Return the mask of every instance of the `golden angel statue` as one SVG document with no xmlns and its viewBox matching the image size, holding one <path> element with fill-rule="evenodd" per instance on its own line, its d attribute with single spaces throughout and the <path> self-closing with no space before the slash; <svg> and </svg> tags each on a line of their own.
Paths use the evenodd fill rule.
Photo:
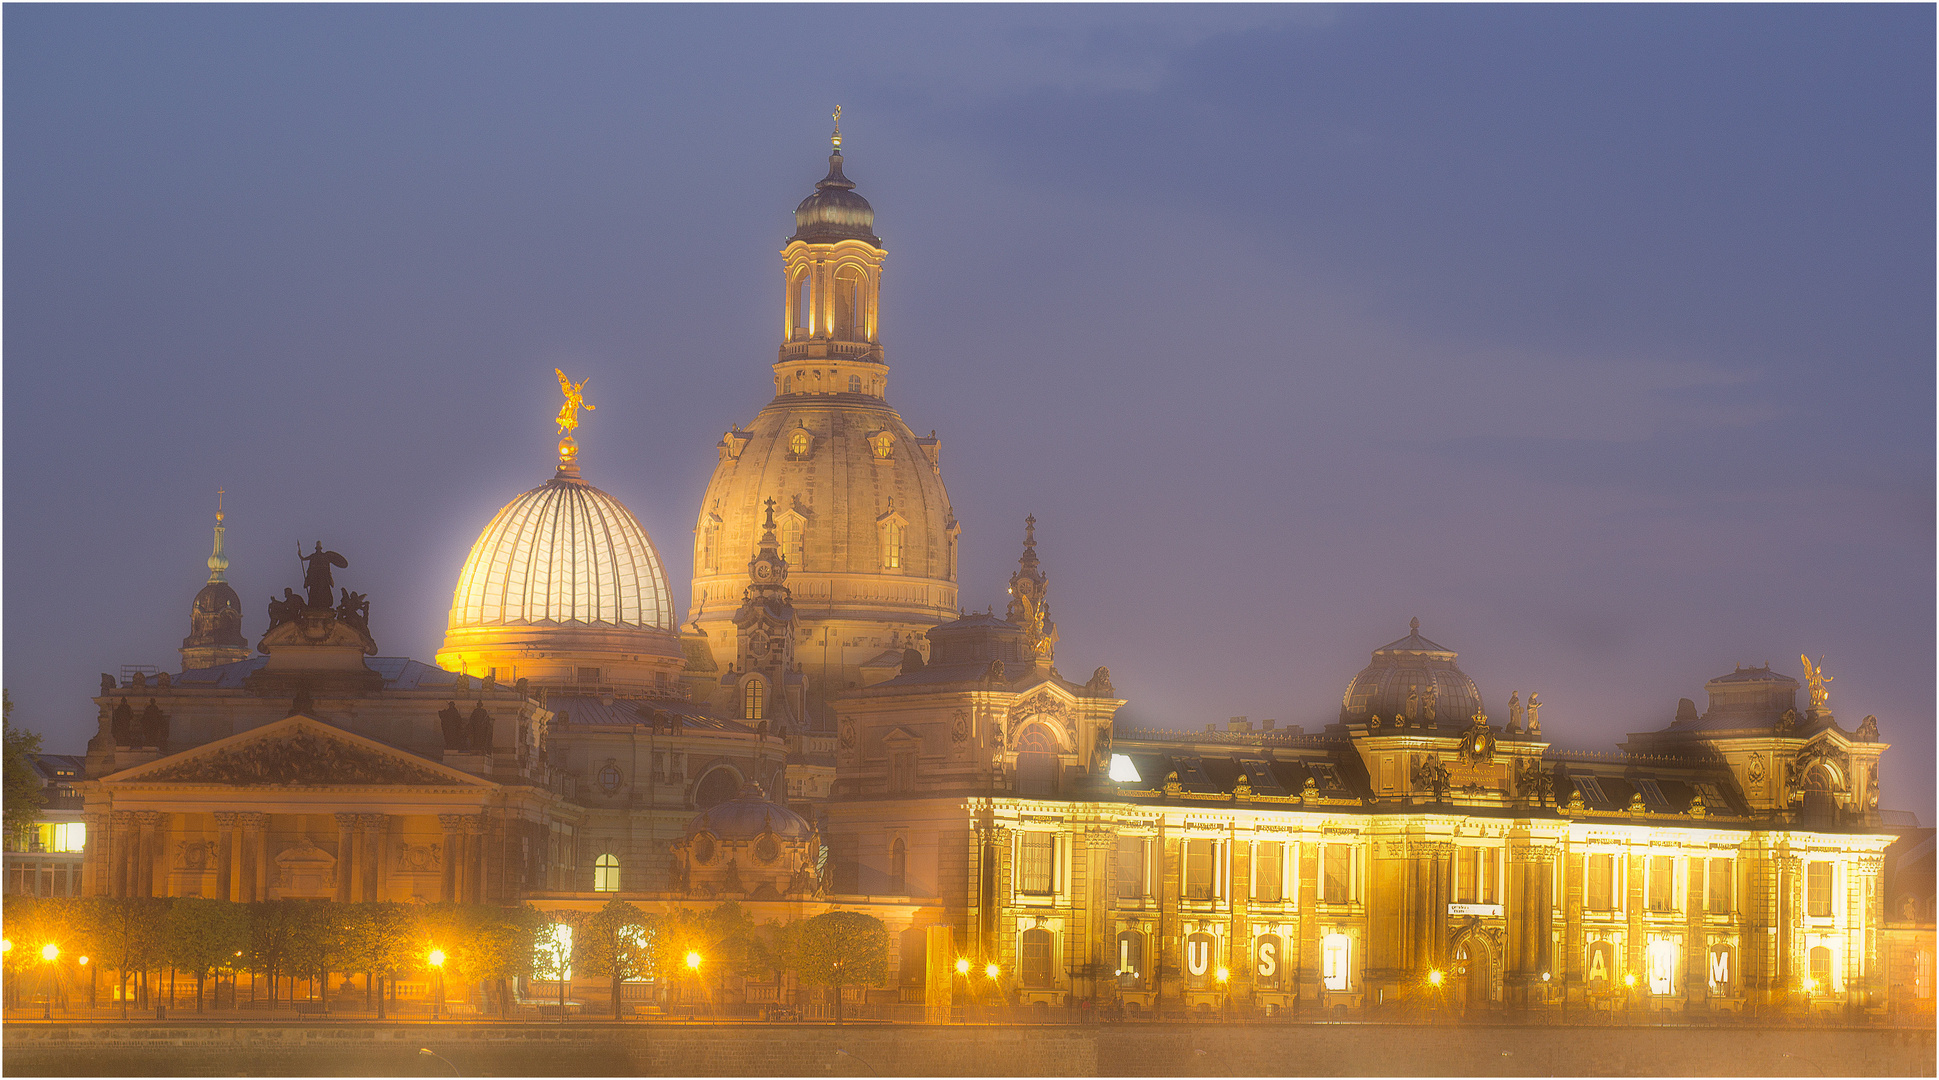
<svg viewBox="0 0 1939 1080">
<path fill-rule="evenodd" d="M 1821 711 L 1828 709 L 1828 691 L 1825 685 L 1835 678 L 1824 673 L 1822 656 L 1815 667 L 1808 656 L 1801 655 L 1800 659 L 1804 666 L 1812 710 Z"/>
<path fill-rule="evenodd" d="M 555 369 L 555 373 L 558 377 L 561 389 L 566 399 L 557 417 L 557 424 L 562 435 L 570 436 L 578 425 L 577 412 L 582 407 L 589 411 L 595 410 L 595 406 L 584 402 L 583 388 L 590 379 L 575 383 L 560 369 Z"/>
</svg>

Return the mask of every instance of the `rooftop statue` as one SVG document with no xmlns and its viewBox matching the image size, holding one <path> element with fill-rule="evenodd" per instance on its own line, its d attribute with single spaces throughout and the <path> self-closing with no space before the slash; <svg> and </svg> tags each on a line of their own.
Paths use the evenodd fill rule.
<svg viewBox="0 0 1939 1080">
<path fill-rule="evenodd" d="M 583 388 L 589 380 L 582 380 L 577 383 L 572 382 L 562 369 L 555 369 L 565 400 L 557 417 L 559 434 L 570 437 L 578 425 L 577 412 L 582 407 L 591 412 L 597 407 L 584 402 Z"/>
<path fill-rule="evenodd" d="M 324 550 L 318 540 L 314 552 L 308 555 L 301 554 L 299 546 L 299 560 L 305 564 L 304 584 L 307 594 L 307 605 L 312 608 L 331 609 L 335 606 L 334 585 L 331 567 L 347 568 L 347 560 L 337 552 Z"/>
<path fill-rule="evenodd" d="M 1812 712 L 1828 711 L 1828 691 L 1825 684 L 1833 681 L 1833 677 L 1824 673 L 1822 656 L 1815 667 L 1808 656 L 1802 654 L 1800 658 L 1805 670 Z"/>
</svg>

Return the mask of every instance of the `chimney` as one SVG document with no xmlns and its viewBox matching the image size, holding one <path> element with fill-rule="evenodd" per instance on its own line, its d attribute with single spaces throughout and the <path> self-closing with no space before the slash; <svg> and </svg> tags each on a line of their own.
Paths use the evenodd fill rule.
<svg viewBox="0 0 1939 1080">
<path fill-rule="evenodd" d="M 1251 732 L 1251 724 L 1247 716 L 1229 717 L 1226 729 L 1230 732 Z"/>
<path fill-rule="evenodd" d="M 1277 722 L 1276 719 L 1270 719 L 1261 720 L 1259 728 L 1260 732 L 1269 732 L 1274 730 Z"/>
</svg>

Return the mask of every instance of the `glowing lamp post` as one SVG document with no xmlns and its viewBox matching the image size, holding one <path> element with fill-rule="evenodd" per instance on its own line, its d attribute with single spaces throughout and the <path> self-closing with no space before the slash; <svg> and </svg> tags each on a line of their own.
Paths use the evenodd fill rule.
<svg viewBox="0 0 1939 1080">
<path fill-rule="evenodd" d="M 437 972 L 437 988 L 432 1002 L 431 1019 L 435 1022 L 439 1017 L 445 994 L 443 971 L 446 955 L 441 949 L 433 948 L 429 953 L 427 958 L 430 964 Z"/>
<path fill-rule="evenodd" d="M 1230 977 L 1229 968 L 1222 966 L 1216 969 L 1215 976 L 1215 981 L 1219 987 L 1221 1000 L 1220 1005 L 1221 1020 L 1228 1020 L 1227 1009 L 1229 1000 L 1227 991 Z"/>
<path fill-rule="evenodd" d="M 51 1005 L 55 987 L 55 963 L 59 958 L 60 950 L 54 943 L 47 943 L 40 951 L 41 958 L 44 963 L 45 986 L 43 1019 L 51 1021 Z"/>
</svg>

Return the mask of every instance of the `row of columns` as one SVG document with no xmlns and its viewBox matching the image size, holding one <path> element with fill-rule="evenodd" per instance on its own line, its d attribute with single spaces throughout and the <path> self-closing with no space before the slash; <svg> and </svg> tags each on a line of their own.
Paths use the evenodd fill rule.
<svg viewBox="0 0 1939 1080">
<path fill-rule="evenodd" d="M 83 894 L 119 898 L 168 896 L 170 814 L 156 811 L 118 811 L 86 815 L 88 841 L 83 863 Z M 269 813 L 260 812 L 216 812 L 215 896 L 237 902 L 252 902 L 270 899 Z M 340 901 L 371 901 L 383 898 L 385 839 L 389 831 L 390 815 L 346 812 L 334 814 L 338 826 L 335 898 Z M 487 821 L 482 814 L 439 814 L 442 833 L 439 899 L 464 903 L 482 903 L 490 894 L 487 866 Z"/>
</svg>

